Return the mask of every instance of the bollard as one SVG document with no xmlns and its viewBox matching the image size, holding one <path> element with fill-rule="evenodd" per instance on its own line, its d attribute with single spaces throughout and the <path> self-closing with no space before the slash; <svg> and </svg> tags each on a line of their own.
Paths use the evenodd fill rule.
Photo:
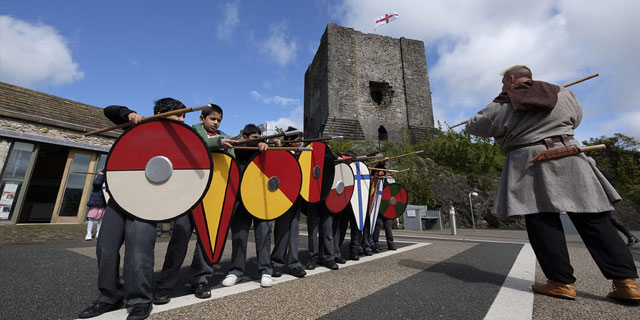
<svg viewBox="0 0 640 320">
<path fill-rule="evenodd" d="M 451 206 L 450 211 L 450 215 L 451 233 L 453 235 L 457 235 L 456 222 L 455 214 L 455 210 L 453 206 Z"/>
</svg>

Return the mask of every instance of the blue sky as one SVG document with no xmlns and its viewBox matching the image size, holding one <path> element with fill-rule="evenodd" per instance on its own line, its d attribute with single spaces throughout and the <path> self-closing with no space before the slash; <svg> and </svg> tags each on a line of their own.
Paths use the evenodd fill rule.
<svg viewBox="0 0 640 320">
<path fill-rule="evenodd" d="M 523 63 L 533 68 L 535 78 L 561 84 L 595 73 L 601 76 L 573 87 L 584 106 L 584 121 L 575 133 L 580 140 L 620 132 L 640 139 L 640 91 L 635 88 L 640 70 L 640 39 L 631 35 L 631 30 L 640 30 L 637 14 L 640 6 L 631 1 L 610 0 L 605 8 L 599 1 L 546 0 L 517 4 L 503 0 L 467 1 L 460 0 L 400 1 L 312 0 L 306 1 L 42 1 L 3 1 L 0 5 L 0 80 L 77 101 L 101 107 L 113 104 L 126 105 L 144 115 L 152 115 L 153 100 L 172 96 L 191 107 L 213 102 L 222 106 L 225 112 L 222 129 L 234 135 L 247 123 L 302 126 L 304 74 L 316 50 L 327 23 L 332 22 L 371 34 L 375 17 L 394 11 L 399 13 L 399 19 L 376 29 L 379 34 L 423 40 L 425 44 L 436 120 L 452 124 L 467 119 L 489 102 L 500 90 L 500 71 L 512 64 Z M 187 116 L 189 125 L 197 122 L 197 114 Z"/>
</svg>

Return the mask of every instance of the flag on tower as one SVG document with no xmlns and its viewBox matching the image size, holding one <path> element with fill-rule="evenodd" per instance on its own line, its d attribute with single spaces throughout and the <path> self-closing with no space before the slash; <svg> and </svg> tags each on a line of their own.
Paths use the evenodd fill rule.
<svg viewBox="0 0 640 320">
<path fill-rule="evenodd" d="M 397 19 L 398 18 L 398 14 L 397 12 L 393 12 L 391 13 L 385 14 L 384 16 L 380 16 L 376 18 L 375 22 L 375 26 L 387 24 L 392 21 Z"/>
</svg>

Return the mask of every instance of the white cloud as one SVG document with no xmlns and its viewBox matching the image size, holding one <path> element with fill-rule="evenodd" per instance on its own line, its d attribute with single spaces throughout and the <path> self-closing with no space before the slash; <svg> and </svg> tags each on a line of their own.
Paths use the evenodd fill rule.
<svg viewBox="0 0 640 320">
<path fill-rule="evenodd" d="M 623 133 L 629 136 L 640 137 L 640 111 L 633 111 L 627 112 L 615 116 L 613 120 L 605 121 L 602 126 L 605 131 L 605 136 L 613 136 L 614 133 Z"/>
<path fill-rule="evenodd" d="M 280 96 L 265 96 L 261 94 L 257 91 L 253 89 L 250 93 L 251 96 L 256 100 L 266 104 L 277 104 L 285 106 L 291 105 L 298 104 L 300 103 L 298 99 L 282 97 Z"/>
<path fill-rule="evenodd" d="M 233 2 L 229 2 L 224 4 L 223 13 L 224 17 L 220 23 L 218 23 L 216 31 L 217 31 L 217 38 L 224 40 L 230 40 L 232 36 L 235 29 L 240 21 L 238 15 L 238 3 Z"/>
<path fill-rule="evenodd" d="M 428 61 L 431 87 L 436 115 L 451 124 L 458 122 L 460 115 L 468 118 L 498 94 L 501 86 L 499 72 L 510 65 L 520 63 L 529 65 L 534 70 L 534 78 L 560 84 L 564 84 L 594 73 L 601 73 L 600 77 L 573 87 L 583 104 L 597 110 L 588 114 L 585 107 L 585 124 L 594 128 L 593 136 L 606 134 L 608 124 L 596 117 L 598 113 L 614 112 L 630 115 L 640 104 L 640 91 L 636 87 L 635 79 L 640 72 L 640 61 L 636 58 L 640 50 L 640 38 L 633 35 L 634 30 L 640 30 L 640 20 L 636 16 L 640 9 L 640 2 L 617 0 L 608 1 L 606 6 L 596 1 L 544 0 L 529 2 L 515 2 L 504 0 L 471 1 L 461 0 L 442 0 L 393 2 L 378 0 L 363 1 L 345 0 L 340 11 L 344 14 L 339 24 L 372 34 L 375 17 L 394 11 L 399 13 L 400 18 L 388 24 L 377 28 L 377 33 L 395 37 L 405 37 L 425 41 L 428 56 L 435 59 Z M 639 133 L 629 125 L 626 134 Z"/>
<path fill-rule="evenodd" d="M 0 19 L 0 81 L 33 88 L 39 86 L 55 86 L 72 83 L 84 77 L 84 73 L 80 70 L 78 64 L 73 59 L 65 38 L 56 31 L 53 27 L 42 24 L 33 24 L 4 15 Z"/>
<path fill-rule="evenodd" d="M 282 117 L 276 120 L 272 120 L 266 121 L 267 127 L 268 132 L 265 132 L 265 134 L 272 134 L 276 127 L 277 128 L 285 129 L 290 126 L 294 127 L 298 129 L 302 130 L 303 124 L 303 106 L 299 105 L 291 111 L 289 115 L 285 117 Z"/>
<path fill-rule="evenodd" d="M 269 38 L 263 41 L 259 45 L 259 52 L 267 56 L 281 66 L 285 66 L 296 58 L 297 54 L 297 39 L 290 39 L 286 23 L 283 22 L 269 27 Z"/>
</svg>

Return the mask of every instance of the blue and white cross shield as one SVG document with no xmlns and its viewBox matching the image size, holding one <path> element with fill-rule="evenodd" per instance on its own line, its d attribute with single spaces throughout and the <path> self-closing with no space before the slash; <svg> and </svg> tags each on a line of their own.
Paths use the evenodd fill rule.
<svg viewBox="0 0 640 320">
<path fill-rule="evenodd" d="M 370 176 L 368 167 L 362 162 L 357 161 L 349 164 L 354 174 L 354 191 L 350 201 L 358 228 L 361 232 L 363 230 L 366 217 L 370 186 Z"/>
</svg>

